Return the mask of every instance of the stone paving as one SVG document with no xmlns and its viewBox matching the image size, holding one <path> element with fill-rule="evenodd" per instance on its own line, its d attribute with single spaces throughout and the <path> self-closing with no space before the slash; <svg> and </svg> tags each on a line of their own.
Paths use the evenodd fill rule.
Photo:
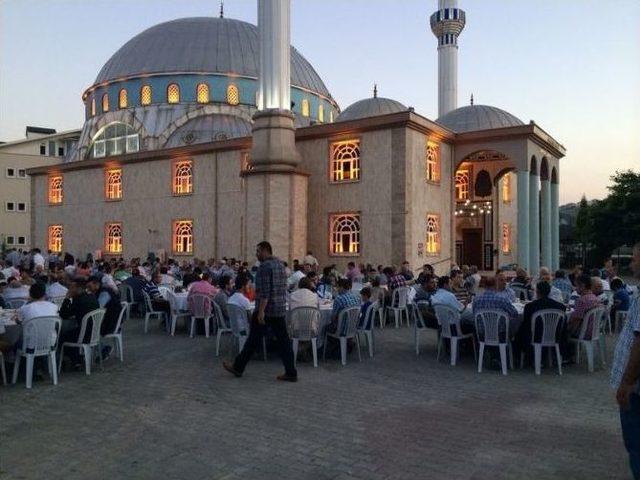
<svg viewBox="0 0 640 480">
<path fill-rule="evenodd" d="M 224 373 L 215 354 L 213 339 L 191 339 L 183 333 L 170 339 L 157 328 L 144 336 L 140 319 L 131 319 L 125 331 L 125 363 L 110 360 L 87 378 L 82 372 L 63 373 L 56 388 L 46 380 L 35 382 L 31 392 L 22 385 L 0 388 L 0 479 L 318 479 L 617 479 L 629 478 L 616 407 L 608 383 L 607 368 L 588 375 L 584 366 L 569 366 L 562 377 L 549 368 L 538 379 L 530 368 L 503 376 L 489 369 L 478 375 L 471 355 L 464 357 L 456 368 L 435 360 L 435 335 L 423 338 L 421 356 L 415 357 L 410 329 L 377 331 L 377 356 L 359 363 L 354 351 L 346 368 L 333 359 L 315 369 L 309 363 L 299 363 L 300 382 L 287 385 L 274 381 L 282 366 L 273 353 L 268 362 L 253 360 L 241 380 Z M 609 351 L 613 350 L 613 339 L 609 338 Z"/>
</svg>

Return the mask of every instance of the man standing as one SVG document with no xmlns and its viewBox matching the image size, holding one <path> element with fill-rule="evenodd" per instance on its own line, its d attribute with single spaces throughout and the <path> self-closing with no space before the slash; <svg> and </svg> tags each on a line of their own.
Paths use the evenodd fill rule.
<svg viewBox="0 0 640 480">
<path fill-rule="evenodd" d="M 629 454 L 630 467 L 633 475 L 636 480 L 640 479 L 640 326 L 640 294 L 637 294 L 634 298 L 629 310 L 627 321 L 619 337 L 614 356 L 611 377 L 611 385 L 616 391 L 616 399 L 619 406 L 622 431 L 625 446 Z M 640 242 L 634 246 L 631 268 L 636 279 L 640 279 Z"/>
<path fill-rule="evenodd" d="M 242 350 L 233 363 L 223 362 L 223 367 L 237 377 L 241 377 L 249 360 L 254 352 L 258 349 L 266 332 L 267 326 L 270 327 L 278 342 L 278 346 L 283 364 L 286 372 L 276 378 L 280 381 L 297 382 L 297 372 L 294 365 L 293 353 L 285 322 L 287 280 L 283 263 L 273 255 L 270 243 L 263 241 L 257 245 L 256 255 L 260 263 L 256 276 L 256 299 L 257 307 L 253 315 L 250 332 Z"/>
</svg>

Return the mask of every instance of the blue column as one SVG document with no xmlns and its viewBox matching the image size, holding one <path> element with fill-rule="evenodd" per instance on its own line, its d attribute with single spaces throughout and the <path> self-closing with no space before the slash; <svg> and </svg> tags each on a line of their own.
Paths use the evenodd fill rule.
<svg viewBox="0 0 640 480">
<path fill-rule="evenodd" d="M 540 232 L 539 209 L 539 175 L 530 172 L 529 193 L 529 217 L 530 233 L 529 237 L 530 241 L 529 266 L 530 270 L 529 271 L 530 275 L 537 275 L 540 265 Z"/>
<path fill-rule="evenodd" d="M 540 230 L 541 236 L 541 261 L 542 265 L 551 268 L 552 259 L 551 256 L 552 247 L 551 240 L 551 210 L 550 187 L 549 179 L 541 179 L 541 226 Z"/>
<path fill-rule="evenodd" d="M 559 184 L 556 182 L 552 182 L 550 186 L 551 192 L 551 266 L 554 271 L 559 269 Z"/>
<path fill-rule="evenodd" d="M 518 193 L 517 216 L 517 257 L 519 266 L 528 270 L 529 266 L 529 176 L 529 170 L 517 171 L 517 187 Z"/>
</svg>

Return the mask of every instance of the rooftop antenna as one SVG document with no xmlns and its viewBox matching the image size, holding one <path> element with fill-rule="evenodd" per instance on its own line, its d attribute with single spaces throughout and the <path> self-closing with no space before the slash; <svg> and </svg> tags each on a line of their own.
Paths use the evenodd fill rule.
<svg viewBox="0 0 640 480">
<path fill-rule="evenodd" d="M 377 98 L 378 94 L 377 88 L 377 84 L 374 83 L 373 96 L 373 98 Z"/>
<path fill-rule="evenodd" d="M 224 18 L 224 0 L 221 0 L 220 3 L 220 9 L 219 16 L 220 18 Z"/>
<path fill-rule="evenodd" d="M 470 99 L 470 105 L 472 105 L 473 107 L 474 103 L 474 97 L 472 92 Z"/>
</svg>

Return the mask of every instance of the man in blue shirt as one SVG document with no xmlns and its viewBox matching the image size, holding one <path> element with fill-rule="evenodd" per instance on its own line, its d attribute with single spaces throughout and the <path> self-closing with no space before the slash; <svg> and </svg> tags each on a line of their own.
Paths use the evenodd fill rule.
<svg viewBox="0 0 640 480">
<path fill-rule="evenodd" d="M 327 327 L 330 333 L 335 333 L 337 329 L 338 325 L 339 316 L 342 311 L 347 308 L 356 306 L 360 307 L 360 300 L 352 291 L 352 282 L 347 278 L 342 278 L 338 280 L 338 292 L 334 300 L 330 326 Z"/>
</svg>

